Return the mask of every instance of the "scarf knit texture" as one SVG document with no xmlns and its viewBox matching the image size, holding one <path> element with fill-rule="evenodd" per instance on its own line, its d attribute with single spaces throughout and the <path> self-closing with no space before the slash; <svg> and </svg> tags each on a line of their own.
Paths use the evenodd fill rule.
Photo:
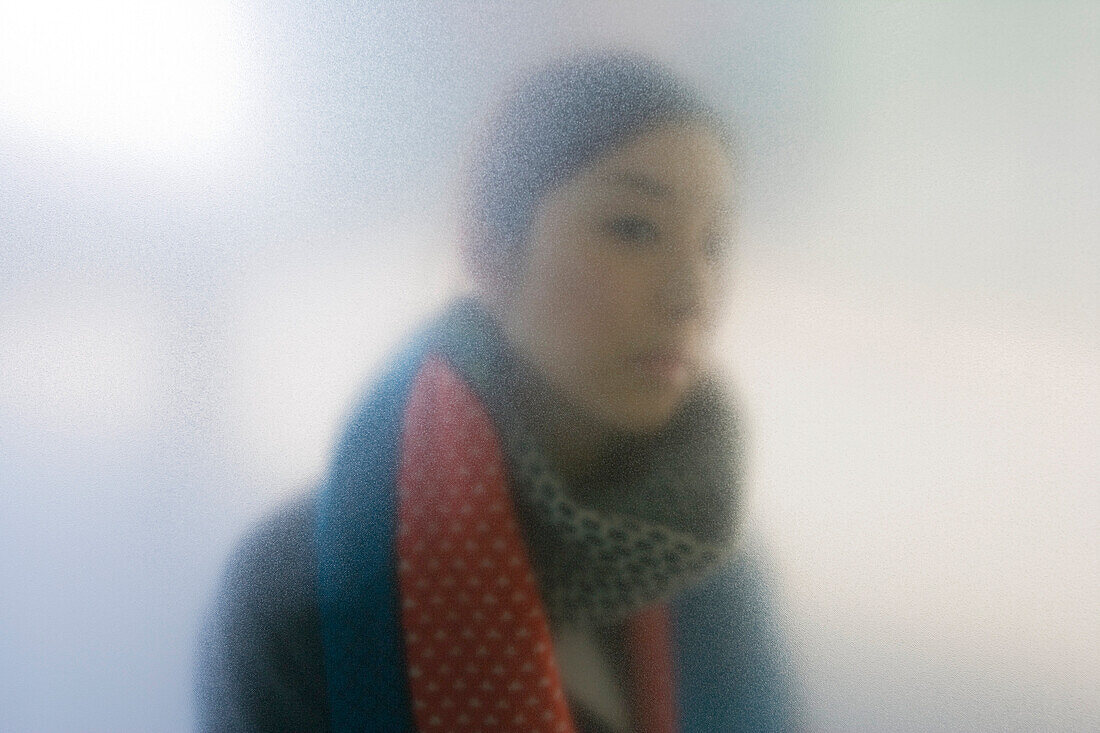
<svg viewBox="0 0 1100 733">
<path fill-rule="evenodd" d="M 614 623 L 695 583 L 735 551 L 743 450 L 730 398 L 713 378 L 701 380 L 666 427 L 655 436 L 613 438 L 583 486 L 570 486 L 536 439 L 530 422 L 537 417 L 524 412 L 523 387 L 553 393 L 512 348 L 493 319 L 473 300 L 460 300 L 446 312 L 440 330 L 439 352 L 457 370 L 485 406 L 502 443 L 513 487 L 512 497 L 546 609 L 553 626 L 581 622 L 602 625 Z"/>
<path fill-rule="evenodd" d="M 554 641 L 584 628 L 603 641 L 619 634 L 615 675 L 628 704 L 631 729 L 658 732 L 734 727 L 780 719 L 785 689 L 769 657 L 772 638 L 753 588 L 743 597 L 723 595 L 742 571 L 738 529 L 743 450 L 733 402 L 713 378 L 701 378 L 664 430 L 646 437 L 621 435 L 605 443 L 596 468 L 570 483 L 536 439 L 539 415 L 525 395 L 547 392 L 537 369 L 515 354 L 493 318 L 475 301 L 461 298 L 416 336 L 350 421 L 322 490 L 318 524 L 321 612 L 333 726 L 338 729 L 390 729 L 404 719 L 420 730 L 555 731 L 604 730 L 600 721 L 575 717 L 555 658 Z"/>
<path fill-rule="evenodd" d="M 397 549 L 402 618 L 414 715 L 421 730 L 575 730 L 553 649 L 552 628 L 624 625 L 631 659 L 626 672 L 636 725 L 654 733 L 676 729 L 666 611 L 659 603 L 715 568 L 731 549 L 733 475 L 720 469 L 732 465 L 700 451 L 703 428 L 730 425 L 709 392 L 697 391 L 661 436 L 645 445 L 633 440 L 618 444 L 597 474 L 602 485 L 571 493 L 528 427 L 515 387 L 534 376 L 513 353 L 491 319 L 472 302 L 453 307 L 444 320 L 439 353 L 428 358 L 419 372 L 408 403 L 398 479 Z M 590 499 L 593 495 L 614 503 L 614 509 Z"/>
</svg>

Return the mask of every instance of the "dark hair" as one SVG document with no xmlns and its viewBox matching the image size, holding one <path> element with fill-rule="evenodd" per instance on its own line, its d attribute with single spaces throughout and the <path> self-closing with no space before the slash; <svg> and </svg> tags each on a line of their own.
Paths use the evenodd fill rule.
<svg viewBox="0 0 1100 733">
<path fill-rule="evenodd" d="M 482 133 L 471 164 L 468 197 L 469 232 L 464 244 L 466 264 L 477 279 L 510 280 L 518 274 L 526 237 L 536 205 L 551 188 L 569 178 L 595 158 L 652 127 L 669 122 L 697 122 L 709 127 L 729 146 L 728 131 L 721 115 L 694 90 L 663 66 L 645 57 L 619 53 L 603 53 L 575 56 L 544 67 L 525 79 L 504 101 Z"/>
</svg>

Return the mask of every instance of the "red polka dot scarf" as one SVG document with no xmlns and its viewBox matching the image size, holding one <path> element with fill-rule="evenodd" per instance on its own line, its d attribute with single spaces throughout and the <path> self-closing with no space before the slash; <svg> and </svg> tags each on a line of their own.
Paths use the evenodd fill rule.
<svg viewBox="0 0 1100 733">
<path fill-rule="evenodd" d="M 502 453 L 486 411 L 462 380 L 439 357 L 432 357 L 419 372 L 406 413 L 405 438 L 398 478 L 398 554 L 401 616 L 414 718 L 420 731 L 550 731 L 564 733 L 574 730 L 554 655 L 548 621 L 507 490 Z M 629 626 L 635 665 L 645 673 L 636 675 L 634 690 L 639 721 L 647 733 L 672 733 L 676 718 L 665 609 L 658 607 L 637 615 Z"/>
<path fill-rule="evenodd" d="M 513 352 L 491 318 L 474 304 L 453 309 L 441 332 L 437 351 L 454 370 L 485 422 L 465 421 L 463 430 L 480 432 L 501 452 L 501 470 L 507 472 L 507 506 L 513 506 L 551 626 L 614 624 L 696 583 L 733 552 L 740 490 L 740 437 L 728 397 L 714 380 L 700 382 L 668 426 L 657 435 L 644 438 L 617 437 L 604 446 L 597 467 L 582 480 L 566 481 L 540 446 L 532 422 L 543 412 L 561 409 L 539 372 Z M 482 459 L 480 446 L 469 465 Z M 462 422 L 454 417 L 450 428 Z"/>
<path fill-rule="evenodd" d="M 687 730 L 732 729 L 779 709 L 762 635 L 748 632 L 758 610 L 754 588 L 733 591 L 738 565 L 730 562 L 736 526 L 740 455 L 736 424 L 720 395 L 703 388 L 660 435 L 607 448 L 609 470 L 591 473 L 592 484 L 567 485 L 540 451 L 526 418 L 533 413 L 514 387 L 533 380 L 478 304 L 461 300 L 408 344 L 350 421 L 320 497 L 318 533 L 322 627 L 334 730 L 561 731 L 589 730 L 581 700 L 567 699 L 553 641 L 556 637 L 572 685 L 577 647 L 556 634 L 582 628 L 614 630 L 611 672 L 638 731 L 673 731 L 681 721 Z"/>
<path fill-rule="evenodd" d="M 397 549 L 401 615 L 414 717 L 421 731 L 574 731 L 553 647 L 551 628 L 580 619 L 603 623 L 625 621 L 631 707 L 640 729 L 655 733 L 675 730 L 675 695 L 667 613 L 662 601 L 718 564 L 723 546 L 636 511 L 609 511 L 569 495 L 511 403 L 497 400 L 496 421 L 465 377 L 439 355 L 431 355 L 418 371 L 406 409 L 398 475 Z M 643 505 L 683 509 L 688 502 L 676 492 L 672 472 L 658 478 L 633 476 L 632 493 L 649 491 L 665 501 L 644 501 Z M 496 379 L 517 379 L 514 359 L 498 358 L 489 372 L 466 360 L 467 371 Z M 481 393 L 502 392 L 482 380 Z M 462 363 L 470 344 L 454 360 Z"/>
</svg>

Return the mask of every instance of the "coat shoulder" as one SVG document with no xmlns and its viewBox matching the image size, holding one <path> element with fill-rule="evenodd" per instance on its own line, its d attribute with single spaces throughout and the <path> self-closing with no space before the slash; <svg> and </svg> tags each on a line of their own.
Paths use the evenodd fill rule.
<svg viewBox="0 0 1100 733">
<path fill-rule="evenodd" d="M 200 636 L 195 693 L 199 729 L 232 731 L 327 730 L 326 692 L 317 590 L 316 495 L 311 493 L 277 507 L 246 533 L 229 559 Z"/>
</svg>

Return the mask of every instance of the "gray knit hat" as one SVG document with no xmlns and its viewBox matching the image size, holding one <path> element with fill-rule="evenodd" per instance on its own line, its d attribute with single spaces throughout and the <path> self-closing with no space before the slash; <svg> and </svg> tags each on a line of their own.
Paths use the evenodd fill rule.
<svg viewBox="0 0 1100 733">
<path fill-rule="evenodd" d="M 663 66 L 645 57 L 621 53 L 579 55 L 545 66 L 526 78 L 504 101 L 482 133 L 471 163 L 469 195 L 470 235 L 465 243 L 466 264 L 477 279 L 508 280 L 517 274 L 524 243 L 537 204 L 550 189 L 568 179 L 592 160 L 652 127 L 669 122 L 696 122 L 706 125 L 728 144 L 728 132 L 721 115 L 694 90 Z"/>
</svg>

